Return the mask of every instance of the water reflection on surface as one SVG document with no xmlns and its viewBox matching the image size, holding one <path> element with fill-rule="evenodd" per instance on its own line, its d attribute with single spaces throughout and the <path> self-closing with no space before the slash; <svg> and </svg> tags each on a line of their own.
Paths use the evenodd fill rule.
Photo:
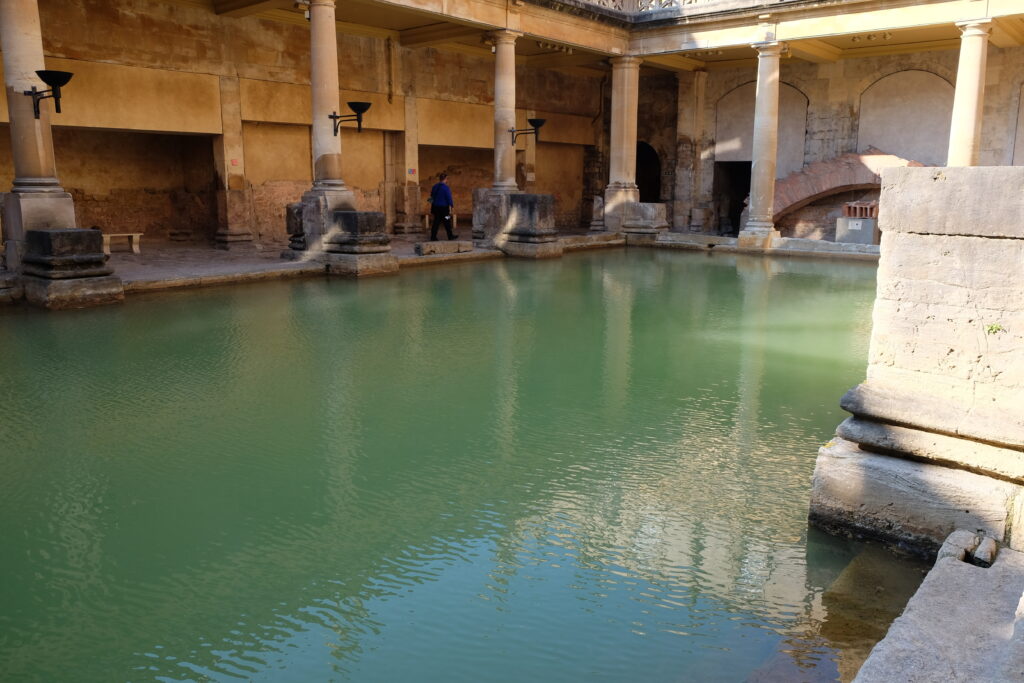
<svg viewBox="0 0 1024 683">
<path fill-rule="evenodd" d="M 840 419 L 836 398 L 863 376 L 875 271 L 863 265 L 631 251 L 582 254 L 549 263 L 499 262 L 406 273 L 396 278 L 359 282 L 309 281 L 136 299 L 123 307 L 58 315 L 7 314 L 0 317 L 0 396 L 11 412 L 0 428 L 6 451 L 0 481 L 0 532 L 5 548 L 4 582 L 0 586 L 0 672 L 13 680 L 138 680 L 821 680 L 848 679 L 920 580 L 920 568 L 878 551 L 807 531 L 805 518 L 814 454 Z"/>
</svg>

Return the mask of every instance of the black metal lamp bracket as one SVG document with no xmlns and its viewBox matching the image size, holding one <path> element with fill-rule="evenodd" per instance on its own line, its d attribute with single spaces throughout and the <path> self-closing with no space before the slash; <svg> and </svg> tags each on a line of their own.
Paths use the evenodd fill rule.
<svg viewBox="0 0 1024 683">
<path fill-rule="evenodd" d="M 34 118 L 39 119 L 41 115 L 40 106 L 40 102 L 45 99 L 52 98 L 55 100 L 55 113 L 61 114 L 60 99 L 60 87 L 53 87 L 52 89 L 40 91 L 34 86 L 29 90 L 24 91 L 24 95 L 32 97 L 33 101 Z"/>
</svg>

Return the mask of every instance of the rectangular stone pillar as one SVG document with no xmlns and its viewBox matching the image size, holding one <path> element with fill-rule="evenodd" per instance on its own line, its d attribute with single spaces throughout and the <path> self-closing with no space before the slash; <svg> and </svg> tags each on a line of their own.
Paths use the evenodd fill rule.
<svg viewBox="0 0 1024 683">
<path fill-rule="evenodd" d="M 395 134 L 394 147 L 395 193 L 395 215 L 394 232 L 398 234 L 423 232 L 422 224 L 420 219 L 426 205 L 421 196 L 419 183 L 420 179 L 418 129 L 418 114 L 415 96 L 407 95 L 405 99 L 405 130 Z"/>
<path fill-rule="evenodd" d="M 215 236 L 215 246 L 227 250 L 256 250 L 252 228 L 254 222 L 251 188 L 245 176 L 245 162 L 240 101 L 240 85 L 237 77 L 220 77 L 222 133 L 214 139 L 214 159 L 217 181 L 218 226 Z"/>
<path fill-rule="evenodd" d="M 639 93 L 639 69 L 641 58 L 633 56 L 612 58 L 612 88 L 609 156 L 610 160 L 609 183 L 605 191 L 604 222 L 606 230 L 615 232 L 620 229 L 624 207 L 629 203 L 639 201 L 639 192 L 636 182 L 636 162 L 637 124 Z"/>
<path fill-rule="evenodd" d="M 677 92 L 676 163 L 674 185 L 672 231 L 677 232 L 688 232 L 694 224 L 693 217 L 702 180 L 702 141 L 704 137 L 704 114 L 707 71 L 682 72 L 677 75 L 678 88 Z M 699 220 L 700 226 L 703 227 L 703 221 Z"/>
<path fill-rule="evenodd" d="M 837 437 L 821 449 L 816 465 L 810 511 L 811 520 L 829 529 L 851 530 L 932 551 L 956 528 L 981 532 L 1016 549 L 1024 548 L 1024 279 L 1019 277 L 1024 259 L 1024 235 L 1019 228 L 1024 211 L 1024 167 L 967 167 L 963 168 L 893 168 L 883 170 L 879 220 L 882 237 L 867 379 L 844 396 L 840 405 L 854 416 L 838 426 Z"/>
</svg>

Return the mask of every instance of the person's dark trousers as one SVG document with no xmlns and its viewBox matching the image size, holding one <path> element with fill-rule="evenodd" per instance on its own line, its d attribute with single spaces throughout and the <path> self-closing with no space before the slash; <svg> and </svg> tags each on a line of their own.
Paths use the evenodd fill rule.
<svg viewBox="0 0 1024 683">
<path fill-rule="evenodd" d="M 444 225 L 447 235 L 447 239 L 452 240 L 454 236 L 452 228 L 451 215 L 451 207 L 433 205 L 431 208 L 433 218 L 430 237 L 431 241 L 436 241 L 438 230 L 441 224 Z"/>
</svg>

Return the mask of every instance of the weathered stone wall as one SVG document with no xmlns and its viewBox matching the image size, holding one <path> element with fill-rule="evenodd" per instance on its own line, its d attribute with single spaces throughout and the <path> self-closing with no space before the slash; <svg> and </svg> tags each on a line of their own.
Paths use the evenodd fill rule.
<svg viewBox="0 0 1024 683">
<path fill-rule="evenodd" d="M 813 202 L 783 217 L 776 222 L 776 227 L 783 237 L 791 237 L 834 241 L 836 232 L 836 220 L 843 215 L 844 203 L 856 201 L 877 201 L 879 197 L 879 190 L 842 192 Z"/>
<path fill-rule="evenodd" d="M 1024 333 L 1024 192 L 1024 168 L 897 168 L 884 170 L 879 219 L 883 233 L 867 380 L 844 396 L 841 405 L 855 416 L 840 425 L 837 439 L 822 449 L 817 462 L 811 510 L 812 518 L 828 526 L 854 528 L 933 549 L 956 527 L 980 531 L 1024 548 Z"/>
<path fill-rule="evenodd" d="M 781 82 L 797 89 L 808 98 L 803 154 L 804 166 L 858 151 L 862 97 L 866 91 L 885 77 L 906 71 L 925 72 L 950 84 L 954 84 L 959 54 L 956 49 L 841 60 L 831 63 L 813 64 L 797 60 L 788 60 L 781 66 Z M 981 165 L 1010 165 L 1014 163 L 1015 140 L 1024 134 L 1018 131 L 1018 118 L 1021 111 L 1021 85 L 1024 81 L 1024 48 L 1000 48 L 990 45 L 987 68 L 981 158 Z M 713 208 L 715 126 L 719 103 L 726 94 L 756 79 L 755 66 L 711 72 L 707 79 L 703 116 L 704 124 L 699 146 L 705 151 L 696 204 L 704 208 Z M 947 129 L 931 135 L 935 150 L 946 149 Z M 903 121 L 909 134 L 921 127 L 920 118 L 909 114 Z M 915 94 L 906 92 L 906 105 L 912 108 Z"/>
</svg>

